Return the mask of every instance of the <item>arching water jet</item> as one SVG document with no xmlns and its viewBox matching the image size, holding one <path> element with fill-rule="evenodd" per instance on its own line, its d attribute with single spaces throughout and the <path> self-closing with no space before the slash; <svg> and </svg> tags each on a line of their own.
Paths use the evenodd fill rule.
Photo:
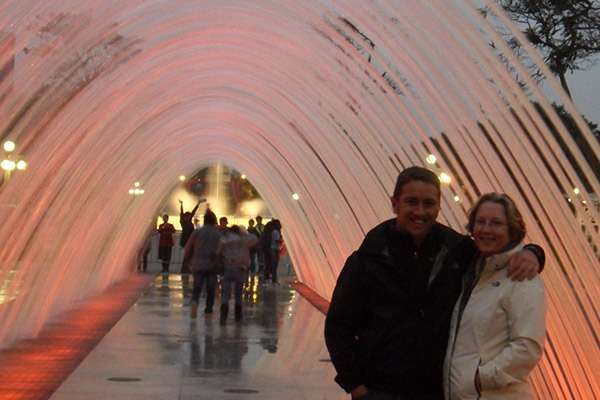
<svg viewBox="0 0 600 400">
<path fill-rule="evenodd" d="M 150 218 L 173 187 L 179 174 L 190 175 L 202 165 L 221 162 L 248 174 L 271 209 L 286 223 L 285 237 L 300 279 L 327 298 L 344 260 L 372 225 L 391 215 L 388 196 L 398 170 L 410 164 L 422 164 L 430 152 L 439 160 L 431 167 L 454 178 L 444 187 L 443 220 L 460 230 L 470 203 L 481 193 L 493 190 L 509 192 L 526 212 L 530 240 L 544 244 L 549 256 L 545 274 L 550 306 L 547 354 L 536 376 L 536 389 L 541 398 L 592 398 L 600 392 L 597 381 L 600 283 L 598 263 L 598 209 L 590 206 L 599 192 L 599 180 L 542 94 L 529 81 L 530 93 L 526 95 L 497 56 L 501 51 L 522 76 L 525 70 L 477 9 L 479 2 L 447 1 L 422 2 L 292 1 L 269 2 L 213 1 L 122 2 L 9 0 L 0 4 L 0 50 L 0 139 L 15 139 L 29 162 L 29 169 L 0 188 L 0 203 L 16 207 L 1 207 L 0 281 L 9 300 L 0 306 L 0 345 L 5 346 L 17 339 L 34 335 L 49 318 L 80 299 L 99 292 L 133 272 L 132 260 L 146 232 L 139 222 Z M 600 154 L 599 146 L 570 103 L 562 96 L 594 154 Z M 126 193 L 134 180 L 142 180 L 147 189 L 143 199 L 134 199 Z M 548 126 L 552 124 L 581 169 L 578 174 Z M 548 124 L 531 101 L 538 102 L 549 120 Z M 290 193 L 298 193 L 299 201 L 290 201 Z M 583 190 L 576 196 L 570 195 L 575 187 Z"/>
</svg>

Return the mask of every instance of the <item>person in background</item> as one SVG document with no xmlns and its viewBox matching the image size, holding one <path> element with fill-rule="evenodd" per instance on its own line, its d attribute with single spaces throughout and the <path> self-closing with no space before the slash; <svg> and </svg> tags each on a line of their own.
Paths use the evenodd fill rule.
<svg viewBox="0 0 600 400">
<path fill-rule="evenodd" d="M 263 235 L 262 234 L 264 231 L 265 226 L 262 221 L 264 221 L 263 220 L 262 216 L 258 215 L 256 217 L 256 223 L 255 227 L 259 235 Z"/>
<path fill-rule="evenodd" d="M 184 212 L 183 205 L 183 201 L 179 199 L 180 209 L 180 223 L 182 230 L 179 243 L 181 248 L 185 248 L 185 246 L 190 236 L 194 230 L 194 225 L 192 219 L 197 211 L 200 204 L 206 200 L 201 198 L 194 207 L 191 212 Z M 189 270 L 185 270 L 182 263 L 181 274 L 188 274 L 191 272 Z"/>
<path fill-rule="evenodd" d="M 390 204 L 397 217 L 383 222 L 368 232 L 360 248 L 349 256 L 337 280 L 325 322 L 325 338 L 332 362 L 337 372 L 336 382 L 355 399 L 401 399 L 440 400 L 444 398 L 444 385 L 443 370 L 453 308 L 460 294 L 463 279 L 472 259 L 477 253 L 471 238 L 460 234 L 436 221 L 440 210 L 441 191 L 439 178 L 430 170 L 420 167 L 411 167 L 402 171 L 398 176 Z M 530 246 L 511 257 L 508 275 L 517 280 L 535 276 L 544 262 L 543 250 Z"/>
<path fill-rule="evenodd" d="M 281 233 L 281 225 L 280 220 L 276 219 L 272 221 L 273 223 L 273 228 L 270 236 L 269 255 L 268 259 L 269 261 L 268 274 L 273 283 L 276 284 L 278 283 L 278 267 L 280 256 L 280 252 L 283 241 Z"/>
<path fill-rule="evenodd" d="M 263 231 L 260 237 L 258 246 L 263 256 L 264 267 L 263 270 L 263 284 L 266 284 L 271 277 L 270 268 L 271 264 L 270 259 L 271 254 L 270 250 L 271 242 L 271 237 L 274 227 L 274 220 L 270 220 L 265 226 Z"/>
<path fill-rule="evenodd" d="M 172 248 L 174 244 L 173 235 L 175 233 L 175 229 L 173 225 L 168 222 L 169 217 L 166 213 L 162 217 L 163 223 L 158 226 L 157 230 L 159 234 L 159 240 L 158 257 L 162 263 L 162 273 L 166 275 L 169 273 L 169 269 L 172 251 Z"/>
<path fill-rule="evenodd" d="M 263 224 L 263 220 L 262 216 L 258 215 L 257 214 L 256 218 L 256 223 L 255 228 L 259 235 L 259 244 L 255 246 L 257 262 L 258 264 L 258 275 L 264 275 L 265 263 L 265 258 L 262 246 L 260 242 L 265 229 L 265 225 Z"/>
<path fill-rule="evenodd" d="M 219 218 L 219 223 L 218 228 L 221 233 L 225 233 L 227 229 L 228 225 L 228 221 L 227 217 L 223 216 Z"/>
<path fill-rule="evenodd" d="M 445 394 L 447 400 L 487 399 L 492 400 L 529 400 L 535 398 L 527 378 L 539 361 L 543 353 L 545 334 L 545 312 L 546 308 L 543 283 L 540 277 L 521 282 L 513 282 L 507 275 L 508 259 L 524 247 L 521 243 L 526 233 L 525 223 L 513 200 L 505 194 L 489 193 L 481 197 L 469 213 L 467 228 L 473 238 L 478 251 L 464 277 L 461 295 L 455 306 L 452 318 L 444 371 Z"/>
<path fill-rule="evenodd" d="M 245 228 L 234 225 L 231 228 L 227 229 L 221 238 L 219 243 L 219 247 L 217 252 L 223 259 L 224 270 L 222 284 L 220 319 L 221 324 L 226 323 L 229 307 L 228 305 L 232 290 L 234 292 L 235 314 L 235 320 L 239 322 L 242 318 L 242 302 L 243 286 L 247 279 L 250 262 L 250 253 L 249 249 L 258 242 L 258 238 L 254 235 L 248 233 Z"/>
<path fill-rule="evenodd" d="M 146 235 L 139 253 L 138 256 L 138 271 L 143 272 L 147 272 L 148 260 L 148 256 L 151 250 L 152 238 L 156 233 L 156 230 L 150 225 L 149 231 Z"/>
<path fill-rule="evenodd" d="M 250 248 L 250 272 L 253 276 L 257 271 L 257 247 L 259 247 L 255 245 Z M 250 219 L 248 222 L 248 227 L 247 229 L 248 233 L 253 235 L 257 238 L 257 242 L 260 237 L 260 233 L 258 231 L 255 226 L 254 220 Z"/>
<path fill-rule="evenodd" d="M 217 277 L 217 251 L 221 234 L 217 227 L 217 219 L 215 214 L 207 208 L 203 221 L 204 225 L 201 229 L 193 231 L 193 232 L 185 246 L 183 263 L 193 273 L 193 287 L 191 303 L 191 319 L 196 318 L 201 291 L 203 286 L 206 285 L 206 301 L 205 314 L 211 314 L 213 310 Z"/>
</svg>

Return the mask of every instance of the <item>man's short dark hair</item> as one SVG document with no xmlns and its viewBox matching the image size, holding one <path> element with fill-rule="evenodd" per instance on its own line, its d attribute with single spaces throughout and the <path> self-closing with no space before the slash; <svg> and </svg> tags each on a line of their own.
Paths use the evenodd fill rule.
<svg viewBox="0 0 600 400">
<path fill-rule="evenodd" d="M 398 175 L 396 183 L 393 194 L 394 198 L 398 197 L 401 193 L 402 187 L 406 184 L 413 181 L 420 181 L 434 185 L 438 189 L 438 193 L 442 194 L 441 193 L 440 183 L 439 179 L 436 174 L 432 171 L 426 168 L 417 166 L 413 166 L 405 169 Z"/>
<path fill-rule="evenodd" d="M 203 224 L 206 225 L 216 225 L 217 223 L 217 218 L 215 214 L 211 210 L 207 210 L 205 214 L 204 213 Z"/>
</svg>

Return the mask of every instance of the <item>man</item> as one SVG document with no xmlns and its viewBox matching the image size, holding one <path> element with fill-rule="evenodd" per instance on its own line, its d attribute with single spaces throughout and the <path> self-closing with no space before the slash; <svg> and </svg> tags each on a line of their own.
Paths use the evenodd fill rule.
<svg viewBox="0 0 600 400">
<path fill-rule="evenodd" d="M 259 243 L 256 247 L 256 255 L 258 266 L 258 274 L 260 275 L 264 273 L 265 263 L 265 259 L 263 250 L 261 245 Z M 263 219 L 261 215 L 256 215 L 256 223 L 255 227 L 260 239 L 264 232 L 266 226 L 262 223 Z"/>
<path fill-rule="evenodd" d="M 158 226 L 157 230 L 159 234 L 159 246 L 158 257 L 162 262 L 162 271 L 163 275 L 169 274 L 169 269 L 173 244 L 174 246 L 173 235 L 175 229 L 172 224 L 168 223 L 169 217 L 166 213 L 162 217 L 163 223 Z"/>
<path fill-rule="evenodd" d="M 145 272 L 147 271 L 148 262 L 148 258 L 151 248 L 152 237 L 155 233 L 155 230 L 151 229 L 144 240 L 143 244 L 138 255 L 138 271 Z"/>
<path fill-rule="evenodd" d="M 228 221 L 227 217 L 223 216 L 219 218 L 219 223 L 218 227 L 219 231 L 223 234 L 227 231 Z"/>
<path fill-rule="evenodd" d="M 396 218 L 382 223 L 368 233 L 359 249 L 349 257 L 338 279 L 326 320 L 325 337 L 332 361 L 338 373 L 336 380 L 354 399 L 411 400 L 443 400 L 442 379 L 443 362 L 446 350 L 451 312 L 460 292 L 463 274 L 474 252 L 472 240 L 435 221 L 440 210 L 440 184 L 436 174 L 424 168 L 412 166 L 399 174 L 391 202 Z M 543 262 L 543 252 L 533 247 L 533 253 L 525 250 L 513 258 L 511 276 L 518 279 L 534 276 Z"/>
<path fill-rule="evenodd" d="M 257 246 L 255 245 L 250 248 L 250 273 L 252 276 L 256 274 L 257 254 Z M 255 223 L 253 219 L 249 219 L 248 224 L 247 233 L 254 235 L 258 239 L 260 238 L 260 234 L 256 227 L 255 228 Z"/>
<path fill-rule="evenodd" d="M 206 302 L 205 313 L 210 315 L 213 311 L 216 283 L 217 251 L 220 239 L 222 235 L 217 226 L 217 219 L 215 214 L 211 211 L 207 210 L 204 216 L 204 226 L 200 229 L 193 232 L 188 241 L 185 247 L 183 264 L 192 271 L 194 282 L 191 305 L 191 318 L 196 318 L 199 300 L 203 284 L 206 284 Z"/>
<path fill-rule="evenodd" d="M 264 224 L 262 223 L 263 219 L 262 216 L 258 215 L 257 214 L 256 221 L 256 229 L 260 237 L 264 231 Z"/>
<path fill-rule="evenodd" d="M 265 254 L 269 254 L 265 259 L 266 263 L 265 268 L 265 282 L 270 278 L 273 284 L 278 284 L 277 274 L 281 248 L 282 244 L 281 227 L 281 223 L 277 218 L 268 223 L 272 223 L 272 227 L 268 247 L 268 249 L 265 249 Z"/>
</svg>

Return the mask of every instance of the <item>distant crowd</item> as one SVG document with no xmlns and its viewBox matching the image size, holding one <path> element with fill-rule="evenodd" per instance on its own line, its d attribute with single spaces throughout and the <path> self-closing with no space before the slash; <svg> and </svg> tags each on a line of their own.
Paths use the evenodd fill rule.
<svg viewBox="0 0 600 400">
<path fill-rule="evenodd" d="M 229 309 L 228 302 L 233 292 L 235 305 L 234 313 L 236 321 L 242 320 L 242 298 L 243 286 L 249 275 L 260 276 L 263 283 L 278 284 L 277 268 L 283 244 L 281 232 L 282 227 L 279 220 L 273 219 L 264 224 L 262 216 L 258 215 L 255 219 L 249 219 L 247 227 L 236 225 L 229 225 L 227 217 L 223 216 L 218 219 L 208 205 L 201 226 L 197 224 L 198 219 L 194 217 L 200 205 L 206 199 L 200 199 L 191 211 L 184 211 L 183 203 L 180 199 L 180 215 L 181 233 L 179 244 L 184 250 L 181 274 L 193 274 L 193 287 L 191 307 L 191 318 L 197 318 L 199 300 L 202 289 L 206 288 L 206 299 L 205 314 L 212 314 L 218 278 L 222 286 L 220 315 L 222 324 L 226 322 Z M 173 248 L 175 244 L 174 237 L 176 230 L 173 224 L 169 223 L 169 216 L 165 214 L 156 230 L 158 234 L 158 257 L 162 264 L 162 272 L 165 276 L 169 274 Z M 146 271 L 150 245 L 148 240 L 145 245 L 140 270 Z"/>
</svg>

